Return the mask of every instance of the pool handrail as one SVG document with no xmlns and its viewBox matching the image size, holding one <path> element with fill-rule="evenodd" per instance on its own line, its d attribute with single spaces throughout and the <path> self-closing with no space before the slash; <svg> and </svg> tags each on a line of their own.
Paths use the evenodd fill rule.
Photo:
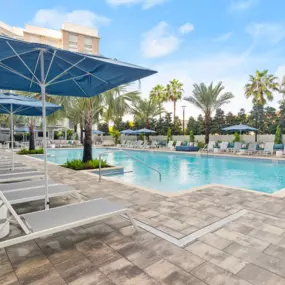
<svg viewBox="0 0 285 285">
<path fill-rule="evenodd" d="M 118 149 L 114 150 L 110 150 L 103 152 L 99 154 L 99 182 L 101 182 L 101 165 L 102 157 L 104 154 L 116 152 L 122 152 L 126 154 L 130 157 L 139 162 L 145 165 L 146 166 L 159 174 L 159 180 L 161 183 L 161 172 L 158 170 L 147 164 L 141 160 L 135 157 L 128 152 L 124 150 Z"/>
</svg>

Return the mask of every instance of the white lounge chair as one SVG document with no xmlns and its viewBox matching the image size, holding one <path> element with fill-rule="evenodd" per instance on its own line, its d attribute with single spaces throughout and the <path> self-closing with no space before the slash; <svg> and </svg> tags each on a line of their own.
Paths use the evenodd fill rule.
<svg viewBox="0 0 285 285">
<path fill-rule="evenodd" d="M 222 142 L 220 147 L 219 152 L 226 152 L 228 147 L 228 144 L 230 143 L 226 142 Z"/>
<path fill-rule="evenodd" d="M 264 155 L 273 154 L 274 150 L 274 143 L 268 142 L 270 143 L 265 143 L 264 148 L 265 149 L 259 152 L 259 153 Z"/>
<path fill-rule="evenodd" d="M 167 145 L 168 150 L 169 149 L 173 149 L 173 147 L 174 141 L 169 141 Z"/>
<path fill-rule="evenodd" d="M 0 184 L 0 191 L 5 192 L 9 192 L 21 190 L 26 190 L 34 188 L 41 188 L 45 186 L 45 180 L 43 179 L 40 179 L 36 180 L 31 180 L 19 182 L 10 183 L 6 183 Z M 58 185 L 58 183 L 50 179 L 48 181 L 48 186 L 51 187 L 57 185 Z"/>
<path fill-rule="evenodd" d="M 0 183 L 9 183 L 13 182 L 29 180 L 41 178 L 44 178 L 45 175 L 42 173 L 38 171 L 34 171 L 34 172 L 15 173 L 11 173 L 3 175 L 0 175 Z"/>
<path fill-rule="evenodd" d="M 216 142 L 214 141 L 209 141 L 209 143 L 205 145 L 203 149 L 199 150 L 202 152 L 213 152 L 214 150 L 214 146 L 215 148 Z"/>
<path fill-rule="evenodd" d="M 114 203 L 102 198 L 93 200 L 85 201 L 75 204 L 71 204 L 50 209 L 19 215 L 15 211 L 10 203 L 2 192 L 0 192 L 0 198 L 5 206 L 7 207 L 11 217 L 1 226 L 4 227 L 10 220 L 12 216 L 22 229 L 25 235 L 0 241 L 0 248 L 2 248 L 21 243 L 48 235 L 85 225 L 117 215 L 126 214 L 137 231 L 138 228 L 129 212 L 129 210 Z"/>
<path fill-rule="evenodd" d="M 240 151 L 242 146 L 242 143 L 240 142 L 236 142 L 235 141 L 234 146 L 233 148 L 228 148 L 227 152 L 228 151 L 229 152 L 236 153 Z"/>
<path fill-rule="evenodd" d="M 181 146 L 182 142 L 183 141 L 176 141 L 176 145 L 174 146 Z"/>
<path fill-rule="evenodd" d="M 238 151 L 238 154 L 246 154 L 250 155 L 256 153 L 257 143 L 249 143 L 247 149 L 241 149 L 239 153 Z"/>
</svg>

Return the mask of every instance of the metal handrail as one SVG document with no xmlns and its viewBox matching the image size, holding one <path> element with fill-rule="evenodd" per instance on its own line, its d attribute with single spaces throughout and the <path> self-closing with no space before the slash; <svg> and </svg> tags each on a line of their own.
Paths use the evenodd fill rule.
<svg viewBox="0 0 285 285">
<path fill-rule="evenodd" d="M 107 154 L 105 153 L 122 152 L 126 154 L 130 157 L 139 162 L 145 165 L 146 166 L 159 174 L 159 181 L 161 181 L 161 172 L 147 164 L 141 160 L 135 157 L 128 152 L 124 150 L 109 150 L 111 151 L 106 151 L 100 154 L 99 157 L 99 182 L 101 182 L 101 167 L 102 155 Z"/>
</svg>

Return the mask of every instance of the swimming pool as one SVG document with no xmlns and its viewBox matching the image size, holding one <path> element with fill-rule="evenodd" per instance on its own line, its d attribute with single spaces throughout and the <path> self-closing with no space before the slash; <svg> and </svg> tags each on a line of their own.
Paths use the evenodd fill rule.
<svg viewBox="0 0 285 285">
<path fill-rule="evenodd" d="M 157 169 L 162 173 L 162 180 L 160 183 L 158 174 L 140 163 L 129 157 L 122 152 L 115 152 L 104 155 L 104 159 L 106 159 L 109 164 L 117 166 L 123 166 L 126 172 L 131 171 L 114 177 L 125 182 L 167 193 L 172 193 L 202 186 L 208 184 L 221 184 L 229 186 L 254 190 L 267 193 L 273 193 L 285 187 L 285 162 L 274 163 L 270 160 L 260 159 L 247 159 L 235 157 L 230 157 L 199 155 L 189 155 L 178 153 L 173 153 L 155 152 L 131 150 L 131 154 Z M 67 159 L 71 160 L 77 158 L 81 160 L 83 149 L 48 149 L 48 160 L 57 164 L 63 164 Z M 101 152 L 108 150 L 101 148 L 93 149 L 93 158 L 98 157 Z"/>
</svg>

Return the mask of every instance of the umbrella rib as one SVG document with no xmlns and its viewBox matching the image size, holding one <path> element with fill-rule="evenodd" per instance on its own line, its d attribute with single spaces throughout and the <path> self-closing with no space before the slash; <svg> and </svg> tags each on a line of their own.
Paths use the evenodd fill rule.
<svg viewBox="0 0 285 285">
<path fill-rule="evenodd" d="M 30 69 L 27 65 L 17 53 L 14 49 L 9 42 L 6 41 L 7 44 L 12 50 L 24 65 L 27 69 L 35 78 L 38 82 L 39 86 L 41 83 L 36 76 Z"/>
<path fill-rule="evenodd" d="M 45 82 L 46 82 L 49 72 L 53 62 L 55 55 L 57 51 L 56 49 L 53 54 L 52 58 L 49 65 L 47 72 L 46 71 Z"/>
<path fill-rule="evenodd" d="M 108 82 L 91 73 L 87 71 L 86 71 L 83 69 L 77 66 L 75 66 L 76 68 L 86 73 L 86 74 L 91 76 L 107 84 L 108 84 Z M 57 57 L 69 64 L 71 64 L 70 62 L 63 58 L 57 55 L 55 56 Z M 84 60 L 86 58 L 85 56 Z"/>
<path fill-rule="evenodd" d="M 38 82 L 36 82 L 32 79 L 19 72 L 4 64 L 0 62 L 0 67 L 1 67 L 17 75 L 26 79 L 26 80 L 34 82 L 34 83 L 39 85 Z"/>
<path fill-rule="evenodd" d="M 86 73 L 85 75 L 81 75 L 74 77 L 69 78 L 54 82 L 50 84 L 48 84 L 48 86 L 57 84 L 68 81 L 78 79 L 76 78 L 80 78 L 88 76 Z"/>
<path fill-rule="evenodd" d="M 76 65 L 80 63 L 84 60 L 85 60 L 85 57 L 83 58 L 76 63 L 71 66 L 65 70 L 61 73 L 56 76 L 46 84 L 46 86 L 50 85 L 50 84 L 56 80 L 56 79 L 60 77 L 66 73 L 71 69 L 76 66 Z M 56 54 L 55 56 L 57 57 Z"/>
<path fill-rule="evenodd" d="M 36 49 L 32 50 L 17 54 L 21 56 L 27 54 L 27 53 L 31 53 L 36 51 L 40 49 Z M 11 56 L 4 58 L 1 59 L 0 62 L 5 61 L 5 60 L 10 59 L 18 56 L 16 55 L 12 55 L 14 56 Z"/>
<path fill-rule="evenodd" d="M 36 68 L 37 68 L 40 56 L 40 53 L 39 53 L 36 63 L 34 70 L 34 74 L 36 72 Z M 31 89 L 32 86 L 32 82 L 31 80 L 30 87 Z M 32 78 L 33 80 L 33 77 Z"/>
</svg>

